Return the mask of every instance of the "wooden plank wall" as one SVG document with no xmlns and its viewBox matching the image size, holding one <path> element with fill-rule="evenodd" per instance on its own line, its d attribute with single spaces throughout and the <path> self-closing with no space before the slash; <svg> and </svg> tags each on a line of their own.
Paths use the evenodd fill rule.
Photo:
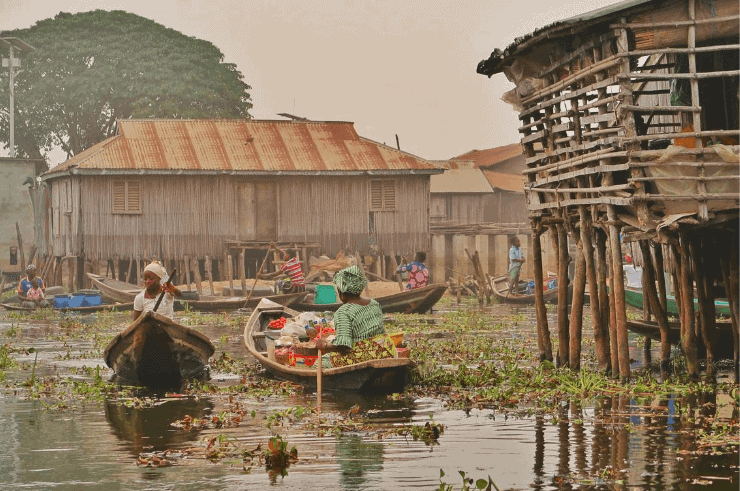
<svg viewBox="0 0 740 491">
<path fill-rule="evenodd" d="M 53 253 L 58 256 L 80 254 L 83 249 L 87 259 L 98 260 L 117 256 L 122 259 L 141 257 L 146 253 L 164 258 L 202 258 L 207 255 L 222 257 L 224 240 L 238 239 L 249 240 L 315 241 L 323 245 L 323 253 L 333 255 L 342 250 L 369 250 L 372 241 L 368 233 L 369 215 L 369 176 L 286 177 L 276 181 L 277 195 L 272 212 L 278 218 L 277 237 L 258 237 L 255 216 L 266 211 L 247 206 L 254 201 L 254 185 L 259 179 L 236 179 L 230 176 L 162 176 L 132 177 L 141 181 L 142 214 L 112 214 L 111 177 L 78 176 L 50 181 Z M 396 210 L 375 212 L 376 241 L 380 252 L 394 250 L 399 255 L 429 248 L 429 176 L 400 176 L 396 178 Z"/>
</svg>

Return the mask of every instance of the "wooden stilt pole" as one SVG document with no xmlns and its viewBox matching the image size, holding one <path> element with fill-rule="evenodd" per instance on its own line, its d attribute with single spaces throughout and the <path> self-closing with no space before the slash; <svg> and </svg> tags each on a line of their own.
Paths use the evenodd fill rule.
<svg viewBox="0 0 740 491">
<path fill-rule="evenodd" d="M 608 268 L 607 267 L 606 240 L 606 235 L 604 231 L 600 229 L 594 229 L 596 239 L 595 248 L 598 291 L 594 292 L 590 292 L 590 296 L 598 295 L 599 300 L 600 314 L 602 321 L 603 330 L 608 339 L 605 343 L 606 347 L 609 351 L 607 357 L 609 360 L 609 367 L 608 371 L 612 372 L 614 367 L 612 354 L 610 312 L 610 300 L 607 285 Z"/>
<path fill-rule="evenodd" d="M 605 327 L 602 322 L 598 293 L 598 286 L 595 262 L 594 259 L 594 249 L 592 240 L 593 232 L 591 217 L 585 205 L 579 205 L 579 213 L 581 229 L 581 240 L 582 250 L 585 261 L 586 277 L 588 281 L 589 288 L 589 292 L 593 294 L 590 299 L 590 310 L 592 319 L 597 360 L 599 371 L 606 373 L 609 369 L 610 365 L 608 341 L 609 337 Z M 574 291 L 574 304 L 575 302 L 575 289 Z"/>
<path fill-rule="evenodd" d="M 643 258 L 643 265 L 644 279 L 642 285 L 645 299 L 654 315 L 659 326 L 661 338 L 661 370 L 668 370 L 670 363 L 670 343 L 668 339 L 669 324 L 668 323 L 667 313 L 660 301 L 655 286 L 655 273 L 652 262 L 650 259 L 650 247 L 647 240 L 641 240 L 639 243 Z"/>
<path fill-rule="evenodd" d="M 242 296 L 247 296 L 246 283 L 246 274 L 245 267 L 246 269 L 245 258 L 245 251 L 241 249 L 239 256 L 239 275 L 242 291 Z M 269 254 L 269 249 L 268 252 Z"/>
<path fill-rule="evenodd" d="M 697 331 L 698 340 L 704 345 L 706 352 L 706 372 L 709 376 L 714 374 L 714 351 L 715 318 L 716 314 L 714 306 L 714 299 L 713 288 L 709 280 L 710 268 L 706 267 L 711 256 L 709 244 L 710 238 L 703 233 L 704 237 L 698 236 L 694 237 L 690 244 L 691 255 L 694 261 L 694 280 L 696 288 L 698 302 Z"/>
<path fill-rule="evenodd" d="M 234 290 L 233 271 L 233 259 L 231 255 L 227 255 L 226 266 L 226 271 L 227 277 L 229 284 L 229 288 L 230 296 L 235 296 Z"/>
<path fill-rule="evenodd" d="M 209 290 L 211 295 L 215 295 L 214 285 L 213 285 L 212 262 L 211 257 L 207 255 L 205 258 L 205 270 L 209 284 Z"/>
<path fill-rule="evenodd" d="M 730 263 L 724 254 L 720 258 L 720 264 L 722 275 L 731 315 L 733 339 L 734 343 L 734 362 L 736 373 L 740 364 L 740 325 L 738 317 L 739 312 L 737 311 L 735 301 L 732 299 L 737 298 L 738 292 L 735 288 L 731 280 Z M 729 254 L 736 254 L 735 250 L 731 248 Z"/>
<path fill-rule="evenodd" d="M 698 378 L 699 372 L 699 368 L 697 352 L 697 342 L 695 327 L 693 299 L 693 290 L 688 240 L 685 234 L 680 234 L 680 249 L 677 254 L 674 253 L 679 270 L 679 276 L 681 296 L 681 309 L 683 313 L 681 321 L 681 335 L 682 343 L 687 362 L 688 375 L 694 378 Z"/>
<path fill-rule="evenodd" d="M 532 245 L 533 267 L 535 287 L 535 307 L 537 315 L 538 337 L 538 341 L 540 356 L 540 361 L 548 360 L 552 362 L 553 359 L 550 335 L 546 313 L 543 288 L 544 284 L 543 279 L 543 272 L 542 255 L 540 237 L 540 226 L 534 219 L 532 222 Z"/>
<path fill-rule="evenodd" d="M 558 322 L 558 345 L 557 366 L 567 366 L 570 360 L 569 356 L 569 345 L 570 341 L 568 311 L 568 295 L 569 285 L 568 270 L 571 259 L 568 250 L 568 240 L 567 233 L 561 223 L 556 226 L 557 242 L 558 274 L 557 278 L 558 284 L 558 304 L 557 308 Z"/>
<path fill-rule="evenodd" d="M 624 283 L 623 263 L 620 240 L 620 232 L 617 226 L 617 215 L 614 205 L 607 205 L 609 223 L 609 237 L 611 261 L 611 288 L 614 292 L 614 303 L 613 307 L 616 327 L 615 336 L 620 379 L 624 382 L 630 379 L 630 368 L 628 338 L 627 326 Z"/>
<path fill-rule="evenodd" d="M 570 316 L 570 324 L 569 328 L 570 334 L 569 359 L 569 365 L 572 370 L 576 371 L 580 371 L 580 362 L 582 337 L 583 315 L 584 297 L 586 281 L 586 264 L 580 239 L 575 254 L 575 271 L 573 285 L 573 293 Z"/>
<path fill-rule="evenodd" d="M 199 295 L 203 295 L 200 272 L 199 260 L 197 258 L 192 260 L 192 266 L 194 274 L 194 278 L 196 286 L 197 291 Z"/>
</svg>

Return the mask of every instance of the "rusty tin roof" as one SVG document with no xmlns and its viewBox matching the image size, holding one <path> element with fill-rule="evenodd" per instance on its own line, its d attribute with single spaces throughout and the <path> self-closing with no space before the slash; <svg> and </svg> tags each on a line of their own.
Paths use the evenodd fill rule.
<svg viewBox="0 0 740 491">
<path fill-rule="evenodd" d="M 435 174 L 444 171 L 427 160 L 359 136 L 351 122 L 279 121 L 267 120 L 164 120 L 118 120 L 118 133 L 73 157 L 43 174 L 45 179 L 71 174 L 189 174 L 314 174 L 318 172 L 333 174 Z"/>
<path fill-rule="evenodd" d="M 482 170 L 483 174 L 493 188 L 524 194 L 525 179 L 523 175 L 512 174 L 496 172 L 488 170 Z"/>
</svg>

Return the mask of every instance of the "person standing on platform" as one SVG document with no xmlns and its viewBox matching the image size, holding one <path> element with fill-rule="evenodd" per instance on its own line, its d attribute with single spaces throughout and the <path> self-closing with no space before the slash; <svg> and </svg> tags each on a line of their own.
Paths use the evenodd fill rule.
<svg viewBox="0 0 740 491">
<path fill-rule="evenodd" d="M 509 274 L 510 278 L 509 287 L 509 291 L 511 295 L 518 295 L 518 286 L 522 265 L 525 261 L 521 247 L 521 243 L 518 237 L 514 236 L 511 240 L 511 247 L 509 251 Z"/>
</svg>

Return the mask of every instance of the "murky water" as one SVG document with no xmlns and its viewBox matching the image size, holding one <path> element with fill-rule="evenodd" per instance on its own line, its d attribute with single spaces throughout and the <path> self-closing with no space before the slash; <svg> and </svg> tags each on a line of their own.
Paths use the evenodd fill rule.
<svg viewBox="0 0 740 491">
<path fill-rule="evenodd" d="M 501 489 L 704 489 L 738 489 L 738 453 L 723 454 L 698 446 L 690 424 L 677 416 L 688 401 L 672 398 L 635 401 L 623 396 L 582 402 L 582 408 L 563 406 L 556 421 L 538 416 L 514 417 L 498 412 L 448 410 L 436 399 L 397 400 L 347 393 L 324 393 L 322 415 L 330 424 L 358 408 L 358 418 L 371 418 L 379 427 L 424 423 L 432 419 L 446 428 L 436 444 L 399 436 L 378 438 L 377 432 L 347 431 L 340 438 L 330 434 L 321 437 L 310 425 L 315 415 L 267 429 L 264 417 L 267 412 L 315 404 L 315 394 L 253 398 L 234 396 L 245 415 L 239 426 L 186 431 L 170 425 L 185 416 L 204 417 L 217 415 L 228 404 L 223 396 L 193 398 L 169 397 L 151 400 L 145 408 L 114 401 L 75 401 L 66 409 L 48 408 L 42 400 L 27 400 L 7 390 L 0 394 L 0 489 L 109 490 L 224 490 L 259 489 L 269 486 L 300 490 L 438 489 L 441 469 L 446 474 L 442 480 L 460 490 L 462 470 L 475 479 L 491 477 Z M 72 341 L 63 335 L 66 329 L 81 329 L 95 318 L 81 318 L 77 324 L 0 318 L 0 343 L 12 342 L 14 347 L 33 347 L 39 352 L 13 355 L 21 363 L 32 364 L 38 355 L 36 377 L 74 374 L 90 380 L 80 369 L 104 364 L 98 353 L 115 330 Z M 277 433 L 298 450 L 298 462 L 289 466 L 285 477 L 267 472 L 264 466 L 254 464 L 245 470 L 241 457 L 211 462 L 201 455 L 178 453 L 214 436 L 252 450 Z M 491 309 L 492 318 L 519 318 L 511 336 L 534 337 L 532 309 L 498 304 Z M 245 356 L 239 325 L 210 327 L 203 331 L 232 356 Z M 731 404 L 710 394 L 689 402 L 719 419 L 737 417 Z M 135 464 L 142 453 L 170 450 L 171 467 L 151 468 Z M 236 383 L 236 377 L 215 373 L 214 383 L 221 387 Z M 28 369 L 8 372 L 8 380 L 26 380 Z M 635 345 L 632 358 L 640 365 L 643 350 Z M 119 326 L 125 325 L 129 316 L 120 313 Z"/>
</svg>

